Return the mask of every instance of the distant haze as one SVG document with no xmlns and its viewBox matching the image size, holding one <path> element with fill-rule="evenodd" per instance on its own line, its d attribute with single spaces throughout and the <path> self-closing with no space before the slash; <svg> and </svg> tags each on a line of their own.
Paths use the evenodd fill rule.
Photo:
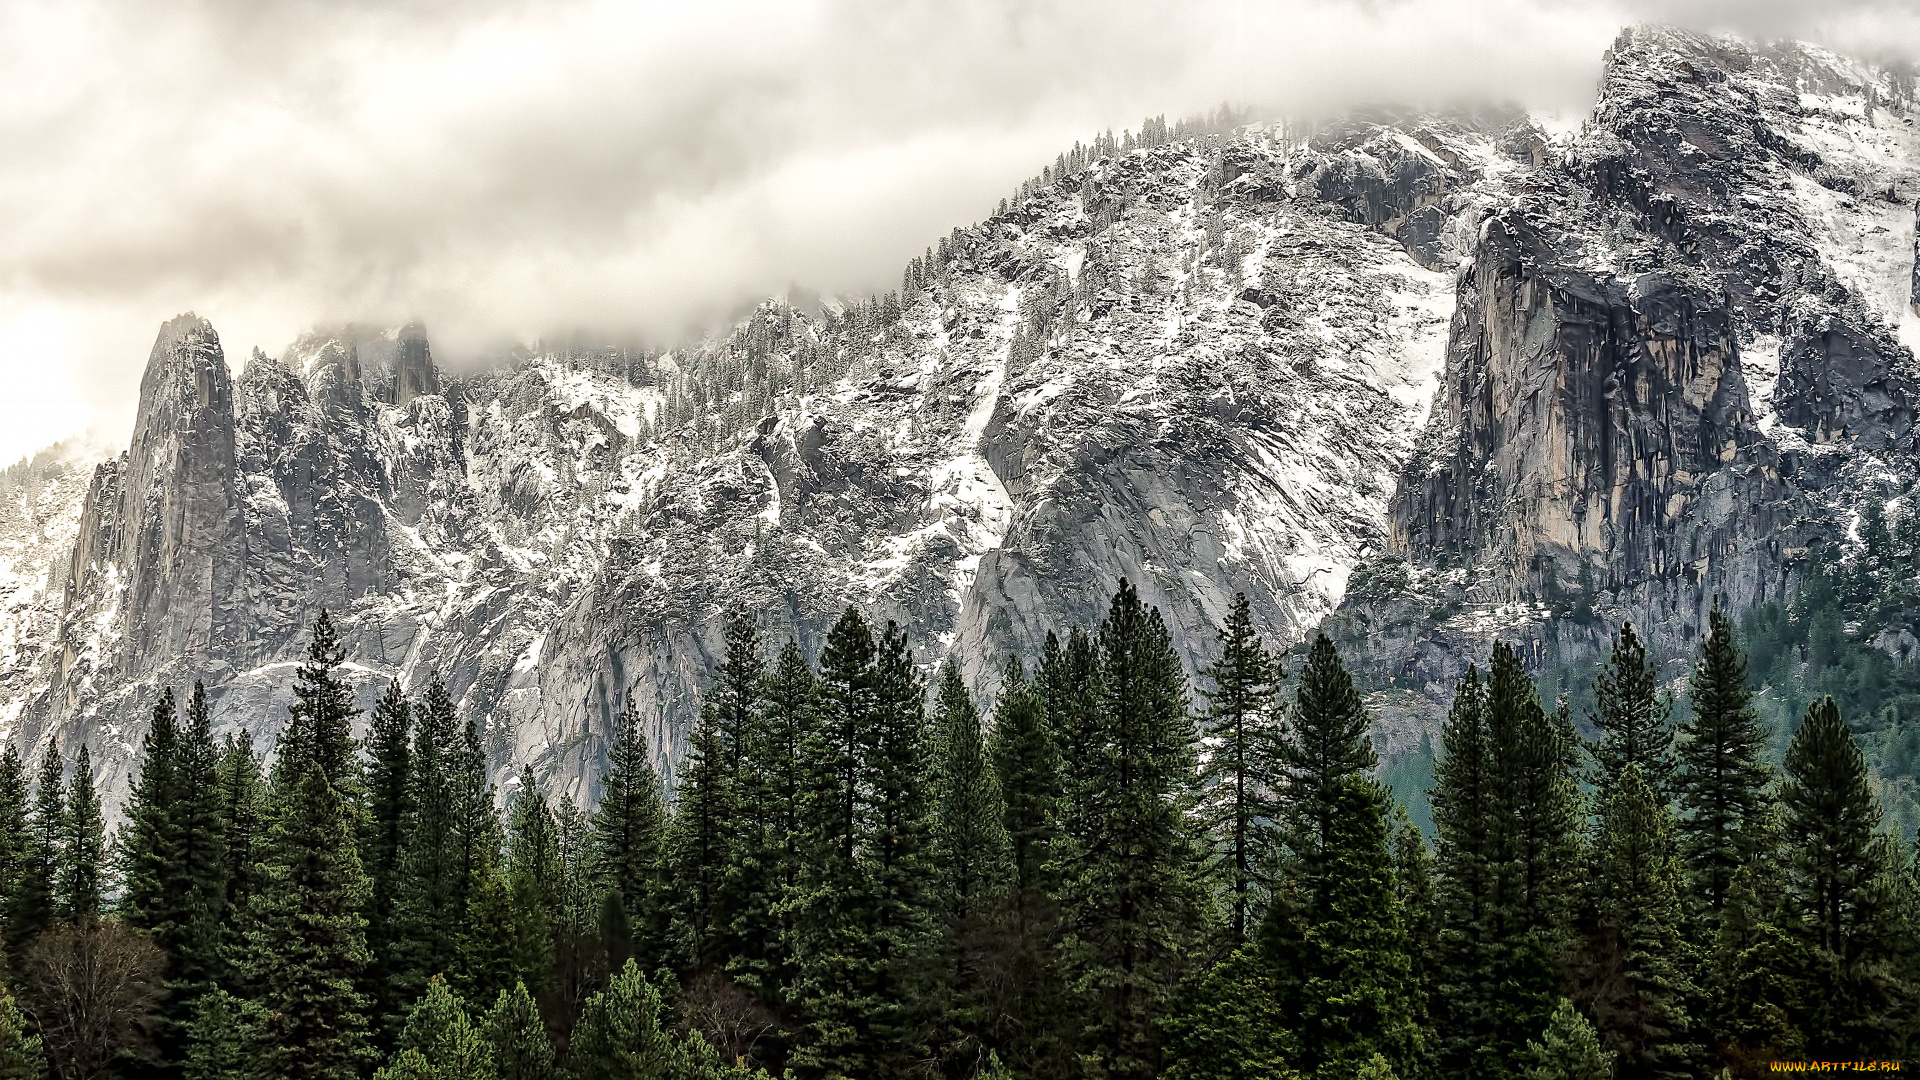
<svg viewBox="0 0 1920 1080">
<path fill-rule="evenodd" d="M 1671 0 L 1295 0 L 1175 3 L 865 0 L 843 3 L 192 0 L 163 6 L 100 0 L 8 0 L 0 19 L 0 379 L 0 464 L 88 426 L 121 443 L 151 335 L 162 320 L 190 308 L 214 320 L 236 368 L 254 345 L 274 353 L 314 322 L 425 320 L 442 357 L 472 355 L 502 342 L 577 331 L 671 342 L 795 285 L 833 295 L 893 287 L 904 261 L 954 225 L 973 221 L 1076 139 L 1234 102 L 1307 113 L 1365 100 L 1440 104 L 1498 99 L 1574 118 L 1588 106 L 1605 46 L 1629 22 L 1664 21 L 1764 38 L 1793 35 L 1880 60 L 1920 44 L 1920 14 L 1912 0 Z"/>
</svg>

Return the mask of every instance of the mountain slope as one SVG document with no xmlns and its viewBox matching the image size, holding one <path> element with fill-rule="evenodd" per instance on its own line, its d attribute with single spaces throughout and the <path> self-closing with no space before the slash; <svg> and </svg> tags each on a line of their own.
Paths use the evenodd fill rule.
<svg viewBox="0 0 1920 1080">
<path fill-rule="evenodd" d="M 1376 739 L 1389 762 L 1417 758 L 1451 678 L 1494 634 L 1521 641 L 1539 663 L 1591 654 L 1617 617 L 1647 623 L 1670 656 L 1682 653 L 1716 593 L 1739 607 L 1791 594 L 1806 551 L 1847 534 L 1853 505 L 1913 465 L 1914 214 L 1920 153 L 1898 80 L 1806 46 L 1767 48 L 1642 28 L 1615 44 L 1592 120 L 1557 141 L 1521 115 L 1360 114 L 1326 127 L 1171 128 L 1074 149 L 986 222 L 953 232 L 909 267 L 901 292 L 817 315 L 770 302 L 725 335 L 659 356 L 606 349 L 544 353 L 460 377 L 436 368 L 423 330 L 320 330 L 229 378 L 213 328 L 189 316 L 167 324 L 149 362 L 134 447 L 95 473 L 56 592 L 0 683 L 15 741 L 94 745 L 106 790 L 118 794 L 158 687 L 206 678 L 220 727 L 273 738 L 305 625 L 323 605 L 341 619 L 363 695 L 441 677 L 485 728 L 497 780 L 530 763 L 552 785 L 588 794 L 614 718 L 633 698 L 669 771 L 731 612 L 754 614 L 771 640 L 795 635 L 810 652 L 844 604 L 907 624 L 923 665 L 953 654 L 974 686 L 992 691 L 1003 656 L 1095 611 L 1122 578 L 1165 612 L 1190 671 L 1210 659 L 1214 624 L 1243 589 L 1265 634 L 1293 642 L 1330 615 L 1384 695 Z"/>
</svg>

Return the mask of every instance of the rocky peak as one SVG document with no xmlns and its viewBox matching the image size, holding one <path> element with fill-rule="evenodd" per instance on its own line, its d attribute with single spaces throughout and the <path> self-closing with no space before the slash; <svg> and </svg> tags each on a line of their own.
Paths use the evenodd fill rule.
<svg viewBox="0 0 1920 1080">
<path fill-rule="evenodd" d="M 439 394 L 441 390 L 439 375 L 434 365 L 424 327 L 417 322 L 409 324 L 399 331 L 397 343 L 397 355 L 393 361 L 391 403 L 404 407 L 418 396 Z"/>
<path fill-rule="evenodd" d="M 63 635 L 69 643 L 70 663 L 111 668 L 143 658 L 166 657 L 204 665 L 239 637 L 232 599 L 245 549 L 236 481 L 232 384 L 218 337 L 207 321 L 189 313 L 164 324 L 157 337 L 145 371 L 133 440 L 121 461 L 101 468 L 90 491 L 68 576 Z M 99 635 L 101 618 L 120 623 L 121 632 L 110 642 L 81 640 Z"/>
</svg>

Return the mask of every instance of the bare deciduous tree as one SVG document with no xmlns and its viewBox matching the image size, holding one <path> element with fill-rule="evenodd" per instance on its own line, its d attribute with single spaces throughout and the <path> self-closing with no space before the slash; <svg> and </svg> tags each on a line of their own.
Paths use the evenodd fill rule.
<svg viewBox="0 0 1920 1080">
<path fill-rule="evenodd" d="M 124 1053 L 137 1053 L 148 1046 L 163 992 L 164 953 L 145 936 L 116 919 L 89 918 L 52 928 L 31 942 L 24 961 L 33 1012 L 52 1060 L 64 1080 L 90 1080 L 102 1074 L 113 1059 Z"/>
<path fill-rule="evenodd" d="M 688 987 L 681 1006 L 683 1024 L 689 1029 L 701 1033 L 728 1063 L 746 1066 L 764 1064 L 756 1052 L 760 1041 L 779 1032 L 781 1028 L 777 1017 L 752 993 L 722 976 L 704 971 Z"/>
</svg>

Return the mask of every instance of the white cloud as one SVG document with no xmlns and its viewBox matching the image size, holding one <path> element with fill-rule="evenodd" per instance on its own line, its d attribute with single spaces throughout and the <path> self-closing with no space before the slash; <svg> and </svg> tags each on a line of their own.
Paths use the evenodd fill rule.
<svg viewBox="0 0 1920 1080">
<path fill-rule="evenodd" d="M 1570 111 L 1585 108 L 1605 46 L 1624 22 L 1665 17 L 1708 28 L 1821 37 L 1862 52 L 1920 38 L 1911 4 L 1621 0 L 1195 0 L 1185 3 L 880 0 L 688 3 L 213 0 L 146 6 L 120 0 L 10 0 L 0 21 L 0 312 L 0 374 L 31 371 L 40 427 L 0 420 L 0 460 L 18 456 L 62 426 L 122 430 L 154 327 L 187 308 L 213 318 L 236 362 L 255 344 L 274 352 L 303 326 L 322 320 L 425 318 L 443 356 L 495 340 L 577 328 L 672 338 L 796 282 L 828 293 L 887 287 L 907 257 L 953 226 L 972 220 L 1076 138 L 1153 113 L 1191 114 L 1228 100 L 1312 111 L 1352 101 L 1499 98 Z"/>
</svg>

